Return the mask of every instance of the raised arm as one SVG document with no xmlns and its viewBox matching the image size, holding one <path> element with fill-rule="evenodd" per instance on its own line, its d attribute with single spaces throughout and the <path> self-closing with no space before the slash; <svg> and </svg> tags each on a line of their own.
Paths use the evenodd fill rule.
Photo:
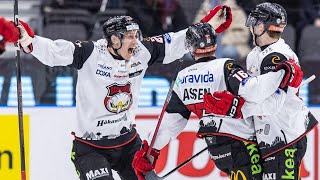
<svg viewBox="0 0 320 180">
<path fill-rule="evenodd" d="M 204 99 L 207 110 L 216 114 L 229 116 L 237 118 L 242 118 L 241 108 L 245 105 L 246 107 L 244 108 L 246 116 L 255 115 L 262 115 L 268 113 L 264 108 L 270 105 L 271 109 L 283 104 L 288 87 L 288 86 L 296 88 L 299 86 L 302 80 L 303 74 L 300 68 L 294 63 L 287 61 L 278 64 L 275 69 L 277 72 L 270 72 L 266 74 L 255 77 L 254 78 L 245 73 L 242 68 L 231 61 L 227 61 L 225 67 L 225 79 L 228 91 L 218 92 L 213 93 L 213 95 L 206 95 Z M 275 76 L 279 72 L 280 78 Z M 278 84 L 272 83 L 276 80 Z M 252 109 L 256 105 L 256 109 Z"/>
<path fill-rule="evenodd" d="M 261 102 L 270 96 L 278 89 L 281 82 L 283 78 L 285 72 L 282 70 L 275 72 L 271 72 L 267 74 L 255 77 L 251 77 L 244 71 L 242 67 L 232 60 L 228 60 L 230 61 L 226 61 L 224 68 L 225 75 L 225 79 L 228 91 L 235 95 L 239 95 L 247 101 L 257 103 Z"/>
<path fill-rule="evenodd" d="M 151 58 L 148 64 L 149 66 L 156 62 L 166 64 L 170 63 L 177 59 L 181 58 L 185 54 L 189 52 L 185 47 L 185 40 L 187 28 L 178 32 L 174 33 L 172 32 L 157 36 L 145 38 L 142 43 L 149 51 L 151 55 Z M 222 6 L 218 5 L 207 13 L 200 21 L 203 22 L 208 22 L 215 29 L 216 33 L 221 33 L 227 29 L 231 25 L 232 19 L 232 15 L 231 8 L 227 6 Z"/>
<path fill-rule="evenodd" d="M 44 64 L 50 66 L 65 66 L 70 65 L 78 69 L 80 69 L 84 63 L 93 51 L 94 47 L 93 42 L 82 42 L 78 41 L 74 43 L 69 41 L 63 40 L 57 40 L 53 41 L 53 40 L 35 35 L 31 28 L 27 24 L 22 21 L 19 22 L 22 23 L 18 27 L 20 30 L 21 36 L 19 40 L 20 46 L 25 53 L 30 53 L 40 61 Z"/>
<path fill-rule="evenodd" d="M 147 48 L 150 53 L 151 57 L 148 63 L 149 66 L 156 62 L 159 63 L 167 64 L 174 61 L 175 60 L 180 58 L 185 54 L 189 52 L 187 51 L 185 47 L 184 42 L 186 35 L 186 29 L 175 33 L 167 33 L 162 35 L 151 37 L 144 38 L 142 42 L 143 45 Z"/>
</svg>

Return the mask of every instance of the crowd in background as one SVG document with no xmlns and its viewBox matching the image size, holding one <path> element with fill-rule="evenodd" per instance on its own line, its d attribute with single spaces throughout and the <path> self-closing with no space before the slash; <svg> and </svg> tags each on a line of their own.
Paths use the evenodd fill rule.
<svg viewBox="0 0 320 180">
<path fill-rule="evenodd" d="M 250 10 L 258 4 L 265 1 L 261 0 L 98 0 L 93 2 L 88 0 L 45 0 L 42 7 L 45 11 L 48 7 L 55 9 L 69 9 L 80 8 L 88 10 L 92 15 L 102 10 L 101 4 L 106 3 L 104 8 L 107 12 L 110 9 L 124 9 L 127 15 L 132 16 L 139 24 L 144 36 L 149 36 L 158 35 L 170 31 L 177 31 L 185 28 L 191 23 L 199 21 L 200 17 L 217 4 L 227 5 L 232 8 L 233 16 L 234 20 L 229 30 L 224 33 L 221 38 L 223 46 L 220 50 L 219 56 L 226 56 L 238 59 L 243 59 L 252 47 L 252 43 L 251 36 L 248 29 L 244 25 L 247 16 Z M 320 0 L 271 0 L 268 2 L 273 2 L 278 3 L 287 9 L 288 19 L 288 24 L 293 27 L 295 36 L 292 49 L 298 48 L 301 37 L 302 30 L 309 25 L 320 27 Z M 93 26 L 87 25 L 88 29 L 88 37 L 91 36 Z M 299 50 L 295 52 L 299 55 Z"/>
</svg>

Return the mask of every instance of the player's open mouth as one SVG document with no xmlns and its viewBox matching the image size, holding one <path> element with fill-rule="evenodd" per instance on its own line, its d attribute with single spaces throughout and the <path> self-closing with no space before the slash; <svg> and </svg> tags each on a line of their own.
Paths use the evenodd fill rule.
<svg viewBox="0 0 320 180">
<path fill-rule="evenodd" d="M 136 48 L 129 48 L 128 51 L 129 55 L 133 55 L 134 53 L 134 49 Z"/>
<path fill-rule="evenodd" d="M 133 53 L 134 48 L 129 48 L 128 51 L 128 52 L 131 56 Z"/>
</svg>

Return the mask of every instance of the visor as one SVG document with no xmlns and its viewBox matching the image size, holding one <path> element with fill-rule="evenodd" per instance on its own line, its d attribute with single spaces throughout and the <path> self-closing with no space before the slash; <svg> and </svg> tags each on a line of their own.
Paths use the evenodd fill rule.
<svg viewBox="0 0 320 180">
<path fill-rule="evenodd" d="M 245 23 L 246 28 L 247 27 L 250 27 L 254 26 L 258 24 L 258 19 L 255 17 L 251 15 L 253 14 L 250 13 Z"/>
<path fill-rule="evenodd" d="M 136 36 L 135 34 L 137 40 L 142 41 L 143 40 L 142 33 L 140 29 L 138 24 L 134 23 L 133 23 L 130 25 L 126 26 L 127 31 L 135 31 L 136 29 Z"/>
<path fill-rule="evenodd" d="M 261 13 L 256 11 L 252 11 L 249 15 L 246 21 L 245 26 L 248 27 L 255 26 L 257 25 L 259 21 L 264 22 L 266 22 L 268 20 L 269 16 L 269 15 Z"/>
<path fill-rule="evenodd" d="M 136 33 L 134 35 L 135 39 L 140 40 L 138 41 L 142 41 L 143 40 L 142 33 L 140 29 L 133 29 L 135 30 L 130 30 L 125 32 L 121 32 L 119 33 L 123 35 L 121 36 L 128 36 L 128 33 L 133 33 L 131 32 Z"/>
<path fill-rule="evenodd" d="M 186 38 L 185 41 L 185 49 L 189 51 L 193 51 L 193 49 L 191 45 L 191 41 L 190 40 Z"/>
<path fill-rule="evenodd" d="M 211 52 L 214 50 L 215 50 L 215 45 L 210 46 L 202 48 L 196 48 L 192 46 L 190 41 L 186 40 L 185 41 L 185 47 L 188 51 L 197 53 L 198 54 L 206 53 Z M 203 42 L 201 42 L 200 45 L 201 46 L 205 46 L 205 43 Z M 203 43 L 203 45 L 201 45 L 201 43 Z"/>
</svg>

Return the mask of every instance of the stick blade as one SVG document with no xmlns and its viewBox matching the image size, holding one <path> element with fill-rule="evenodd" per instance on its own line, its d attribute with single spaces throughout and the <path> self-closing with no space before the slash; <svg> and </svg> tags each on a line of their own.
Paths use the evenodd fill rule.
<svg viewBox="0 0 320 180">
<path fill-rule="evenodd" d="M 147 180 L 162 180 L 163 178 L 158 176 L 155 172 L 156 171 L 150 171 L 146 173 L 145 178 Z"/>
</svg>

